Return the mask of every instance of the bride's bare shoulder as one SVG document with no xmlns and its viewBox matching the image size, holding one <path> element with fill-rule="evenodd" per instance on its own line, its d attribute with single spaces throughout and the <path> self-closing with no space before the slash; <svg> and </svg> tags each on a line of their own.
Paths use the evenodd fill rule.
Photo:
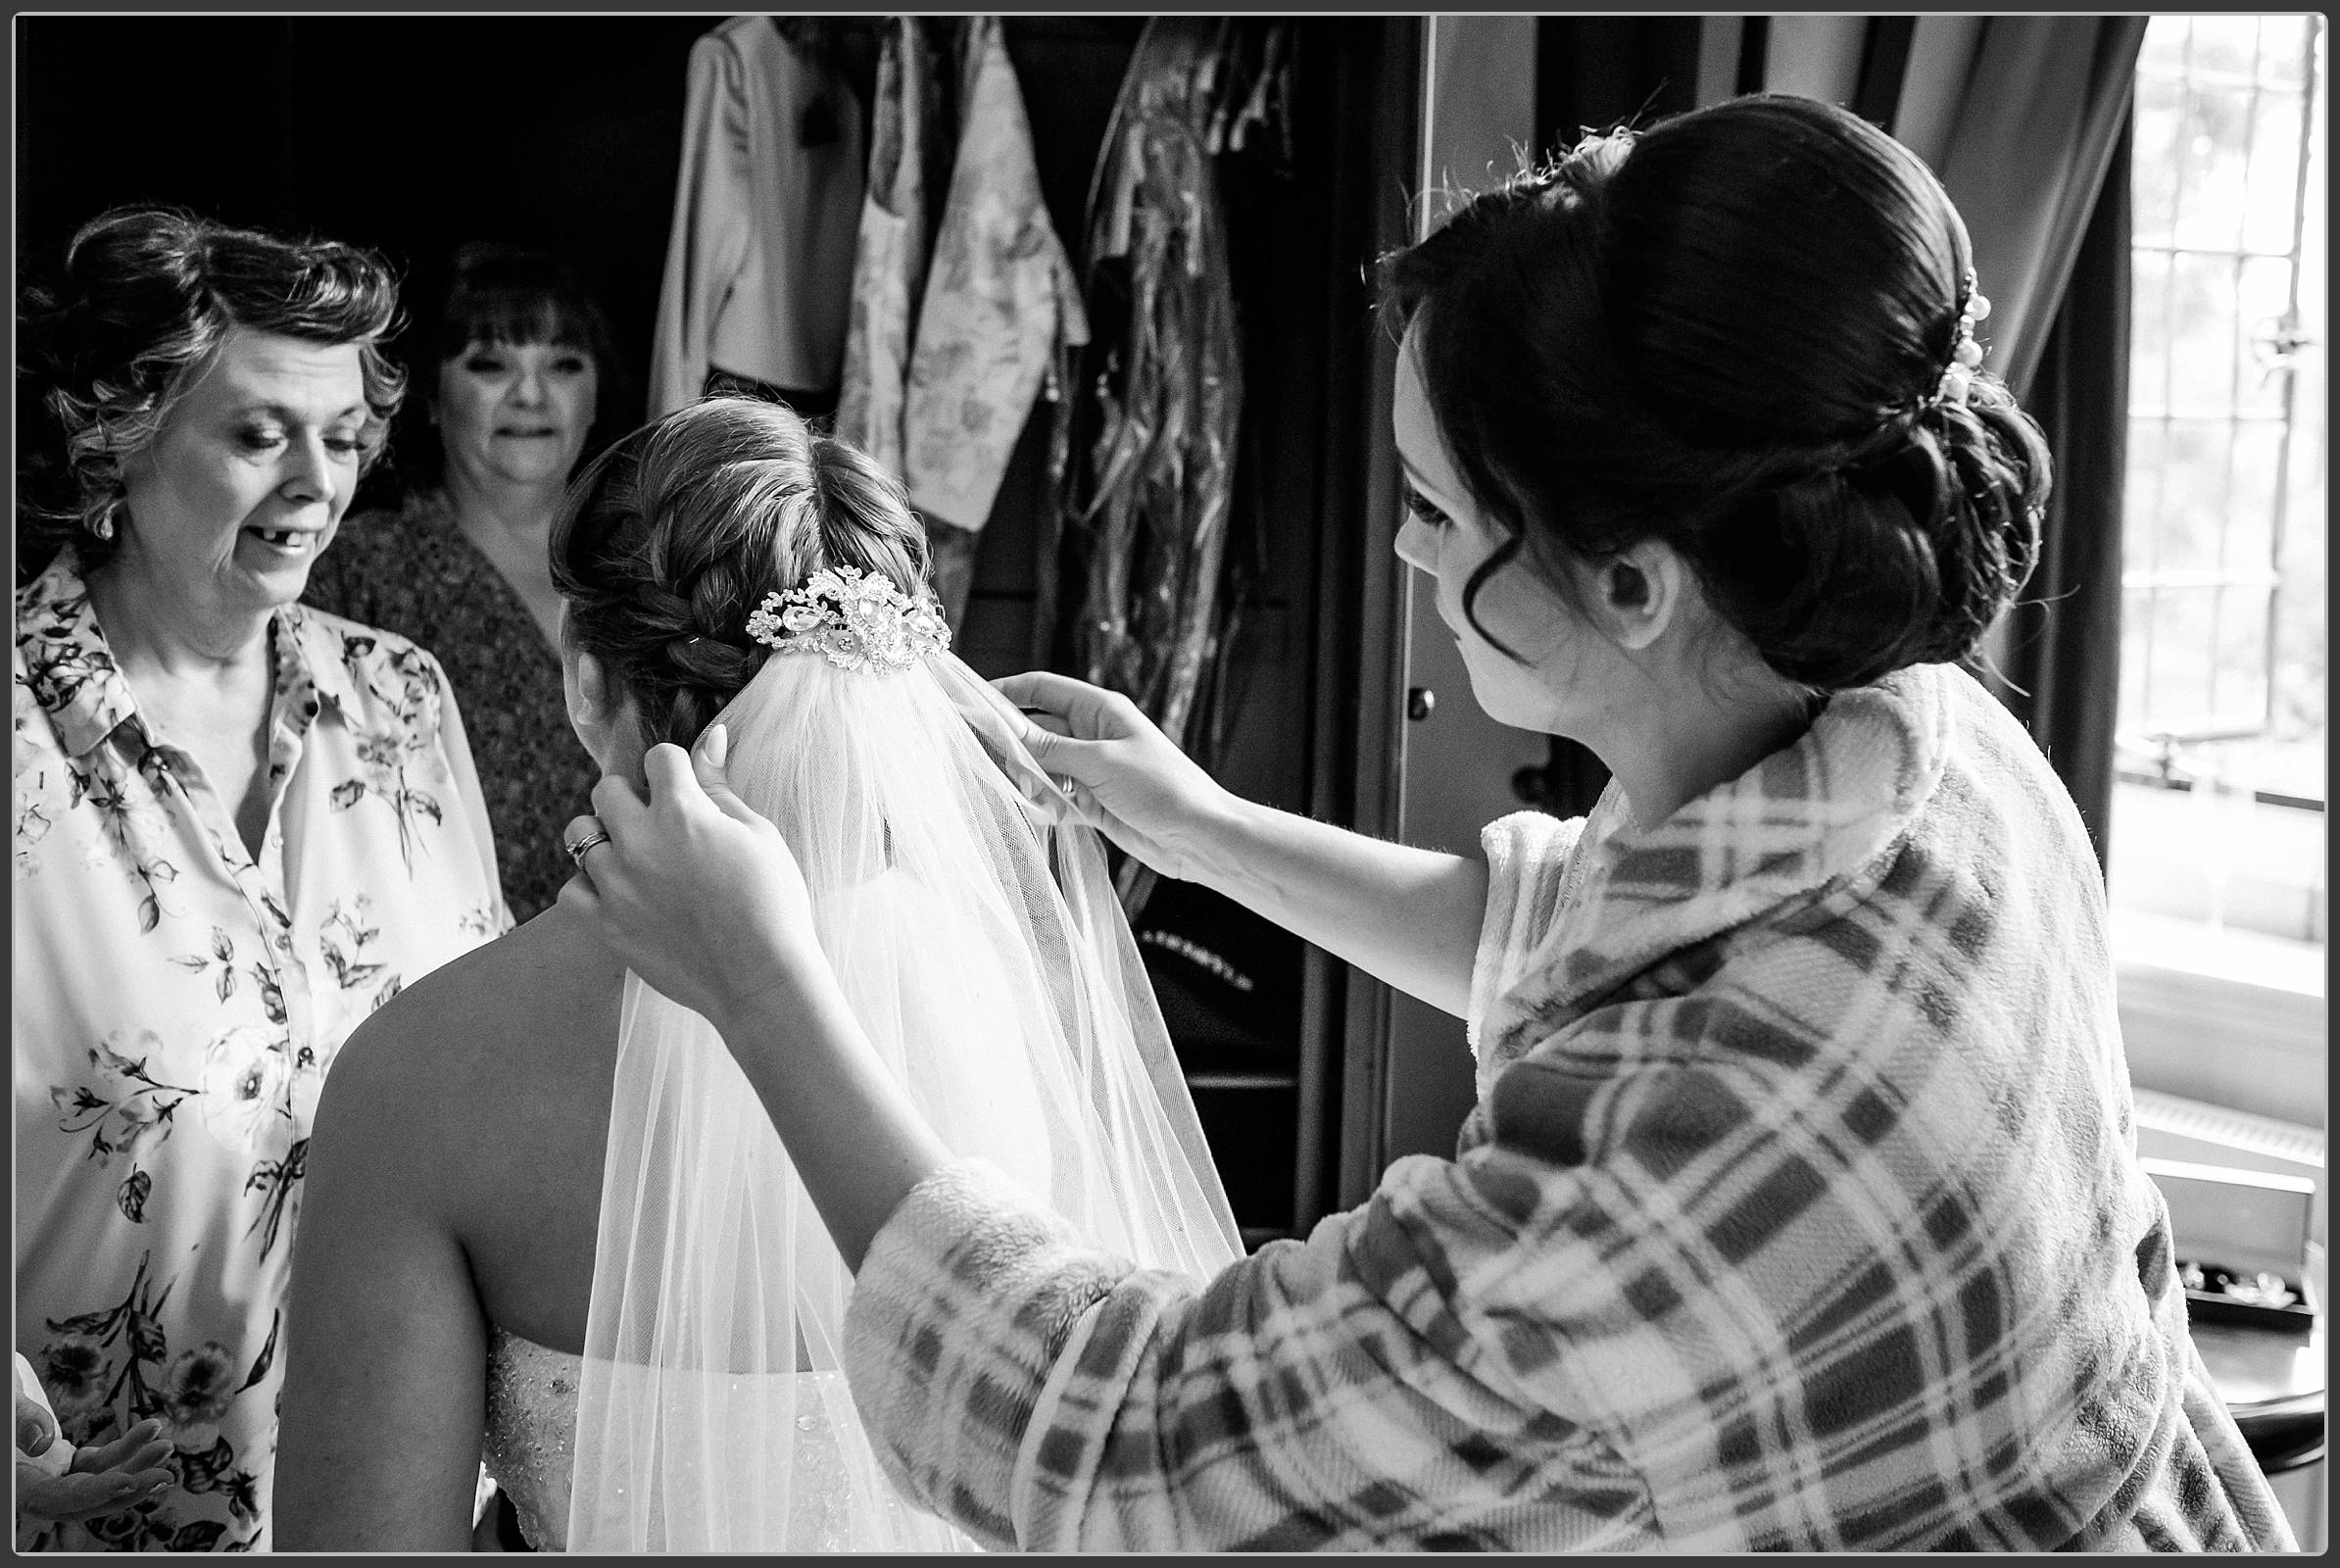
<svg viewBox="0 0 2340 1568">
<path fill-rule="evenodd" d="M 410 983 L 353 1031 L 327 1073 L 319 1119 L 332 1103 L 368 1121 L 385 1114 L 399 1121 L 433 1109 L 467 1122 L 513 1102 L 541 1105 L 548 1089 L 599 1077 L 606 1087 L 624 970 L 580 922 L 556 906 L 532 920 Z"/>
</svg>

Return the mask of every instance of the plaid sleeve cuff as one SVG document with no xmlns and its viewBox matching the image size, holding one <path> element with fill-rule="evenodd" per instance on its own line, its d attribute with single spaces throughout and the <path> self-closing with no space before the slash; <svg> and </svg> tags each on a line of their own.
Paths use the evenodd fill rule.
<svg viewBox="0 0 2340 1568">
<path fill-rule="evenodd" d="M 1558 883 L 1570 852 L 1584 832 L 1585 818 L 1561 819 L 1531 809 L 1502 817 L 1482 828 L 1481 843 L 1489 870 L 1486 912 L 1474 964 L 1466 1033 L 1472 1051 L 1478 1053 L 1482 1022 L 1489 1015 L 1497 999 L 1519 982 L 1524 962 L 1535 951 L 1556 908 Z"/>
<path fill-rule="evenodd" d="M 1082 1316 L 1135 1266 L 1085 1247 L 1068 1224 L 1039 1207 L 997 1168 L 977 1158 L 950 1165 L 915 1186 L 874 1239 L 856 1278 L 845 1324 L 845 1362 L 851 1386 L 882 1466 L 908 1497 L 956 1524 L 991 1548 L 1016 1545 L 1009 1499 L 1023 1439 L 1064 1345 Z"/>
</svg>

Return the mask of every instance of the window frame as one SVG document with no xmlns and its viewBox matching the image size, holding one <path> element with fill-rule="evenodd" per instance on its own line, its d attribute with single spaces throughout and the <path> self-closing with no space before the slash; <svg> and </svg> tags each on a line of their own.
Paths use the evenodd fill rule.
<svg viewBox="0 0 2340 1568">
<path fill-rule="evenodd" d="M 2137 80 L 2176 85 L 2180 124 L 2190 120 L 2194 93 L 2201 88 L 2247 88 L 2243 158 L 2246 183 L 2251 176 L 2263 93 L 2297 94 L 2299 109 L 2287 249 L 2273 252 L 2252 243 L 2246 215 L 2227 245 L 2207 246 L 2188 233 L 2182 183 L 2166 231 L 2130 238 L 2131 269 L 2148 262 L 2166 269 L 2158 387 L 2131 386 L 2127 416 L 2131 444 L 2150 438 L 2166 451 L 2179 421 L 2221 427 L 2229 483 L 2235 471 L 2239 431 L 2250 426 L 2277 425 L 2275 481 L 2269 489 L 2266 561 L 2235 564 L 2228 544 L 2241 526 L 2225 515 L 2218 521 L 2217 567 L 2163 569 L 2157 556 L 2169 468 L 2157 465 L 2151 523 L 2124 520 L 2125 553 L 2133 559 L 2142 544 L 2148 561 L 2121 572 L 2124 611 L 2139 639 L 2122 638 L 2121 707 L 2129 710 L 2133 684 L 2139 711 L 2119 712 L 2117 776 L 2121 782 L 2184 789 L 2192 784 L 2186 754 L 2225 740 L 2264 740 L 2275 732 L 2281 690 L 2285 555 L 2301 428 L 2299 351 L 2326 346 L 2304 330 L 2301 307 L 2307 280 L 2312 180 L 2323 163 L 2318 132 L 2329 104 L 2324 61 L 2330 32 L 2324 18 L 2309 16 L 2298 85 L 2270 77 L 2267 41 L 2256 38 L 2248 77 L 2194 66 L 2194 17 L 2160 17 L 2150 26 L 2185 25 L 2185 42 L 2174 72 L 2141 56 Z M 2186 409 L 2174 394 L 2178 260 L 2189 256 L 2230 263 L 2237 296 L 2252 262 L 2281 262 L 2288 271 L 2282 315 L 2238 325 L 2221 407 L 2216 412 Z M 2207 688 L 2201 712 L 2178 722 L 2166 685 L 2155 703 L 2156 613 L 2168 595 L 2210 593 Z M 2221 617 L 2229 593 L 2264 591 L 2265 624 L 2255 668 L 2258 690 L 2255 714 L 2219 705 Z M 2248 410 L 2241 387 L 2255 366 L 2261 376 L 2284 376 L 2274 412 Z M 2263 786 L 2255 797 L 2266 806 L 2322 811 L 2324 800 Z"/>
</svg>

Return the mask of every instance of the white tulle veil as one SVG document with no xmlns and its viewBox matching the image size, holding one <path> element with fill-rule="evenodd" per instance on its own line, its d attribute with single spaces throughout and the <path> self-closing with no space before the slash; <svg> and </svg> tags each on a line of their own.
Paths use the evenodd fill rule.
<svg viewBox="0 0 2340 1568">
<path fill-rule="evenodd" d="M 823 946 L 865 1031 L 949 1148 L 989 1158 L 1101 1246 L 1146 1265 L 1209 1276 L 1241 1254 L 1239 1236 L 1093 831 L 1067 821 L 1048 780 L 1013 736 L 1004 701 L 955 657 L 938 652 L 905 670 L 862 673 L 806 653 L 775 653 L 724 711 L 733 788 L 778 826 L 804 870 Z M 567 1541 L 570 1550 L 968 1550 L 957 1531 L 909 1507 L 883 1478 L 847 1390 L 839 1356 L 851 1279 L 745 1076 L 704 1019 L 627 976 L 575 1437 Z"/>
</svg>

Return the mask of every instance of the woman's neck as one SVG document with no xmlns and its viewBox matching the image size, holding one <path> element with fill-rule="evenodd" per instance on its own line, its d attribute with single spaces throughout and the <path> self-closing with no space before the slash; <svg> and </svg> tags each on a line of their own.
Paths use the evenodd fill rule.
<svg viewBox="0 0 2340 1568">
<path fill-rule="evenodd" d="M 550 646 L 558 646 L 559 596 L 552 577 L 549 554 L 552 529 L 564 492 L 560 483 L 523 483 L 461 468 L 450 462 L 443 483 L 459 529 L 486 559 L 514 593 Z"/>
<path fill-rule="evenodd" d="M 550 579 L 546 552 L 565 487 L 559 481 L 523 482 L 448 464 L 443 484 L 460 528 L 508 573 L 515 566 L 525 566 L 531 575 Z"/>
<path fill-rule="evenodd" d="M 200 587 L 191 593 L 183 583 L 161 581 L 127 542 L 120 554 L 85 576 L 91 606 L 117 665 L 128 676 L 137 670 L 178 679 L 225 678 L 267 668 L 270 607 L 230 609 L 219 605 Z"/>
<path fill-rule="evenodd" d="M 1818 710 L 1804 688 L 1763 667 L 1722 672 L 1693 668 L 1676 670 L 1674 679 L 1653 679 L 1634 701 L 1614 706 L 1602 734 L 1582 737 L 1614 774 L 1635 827 L 1645 830 L 1664 822 L 1689 802 L 1744 774 L 1764 759 L 1794 743 L 1809 727 Z"/>
</svg>

